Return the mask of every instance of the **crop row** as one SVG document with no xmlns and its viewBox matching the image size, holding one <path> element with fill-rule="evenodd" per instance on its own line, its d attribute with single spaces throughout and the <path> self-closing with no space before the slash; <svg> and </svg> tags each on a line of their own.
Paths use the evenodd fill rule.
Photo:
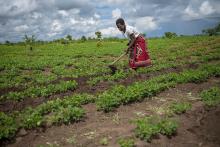
<svg viewBox="0 0 220 147">
<path fill-rule="evenodd" d="M 0 63 L 1 76 L 0 81 L 0 87 L 5 88 L 23 86 L 25 85 L 30 87 L 34 85 L 48 82 L 59 76 L 60 77 L 75 77 L 93 75 L 109 72 L 108 68 L 105 68 L 107 64 L 113 60 L 112 56 L 116 56 L 122 52 L 121 48 L 124 48 L 122 43 L 118 42 L 105 42 L 104 48 L 100 49 L 97 49 L 95 43 L 91 42 L 79 44 L 80 43 L 71 44 L 67 46 L 56 44 L 51 44 L 37 45 L 36 49 L 32 51 L 27 51 L 22 45 L 8 46 L 1 45 L 0 48 L 5 48 L 0 51 L 2 55 L 2 59 Z M 212 51 L 214 47 L 219 48 L 218 37 L 182 37 L 168 40 L 166 39 L 152 39 L 148 40 L 150 54 L 154 64 L 153 71 L 165 68 L 176 66 L 176 59 L 184 56 L 187 57 L 193 53 L 199 55 L 205 55 L 208 50 Z M 93 84 L 103 80 L 108 80 L 112 81 L 127 77 L 128 73 L 119 71 L 116 75 L 103 77 L 97 77 L 89 82 Z M 50 68 L 49 75 L 43 76 L 39 75 L 39 73 L 32 73 L 32 71 L 41 71 L 43 75 L 45 68 Z M 118 63 L 122 67 L 127 67 L 127 61 L 124 60 Z M 143 72 L 149 72 L 148 69 L 143 69 Z M 197 50 L 191 51 L 192 48 L 196 48 Z M 212 47 L 210 49 L 206 48 L 210 46 Z M 162 65 L 161 63 L 166 63 L 166 65 Z"/>
<path fill-rule="evenodd" d="M 204 63 L 208 62 L 212 60 L 219 60 L 220 58 L 220 50 L 216 48 L 210 49 L 204 48 L 198 49 L 192 52 L 187 50 L 186 47 L 180 52 L 177 50 L 172 52 L 168 55 L 166 57 L 167 51 L 164 51 L 164 53 L 159 53 L 164 56 L 166 56 L 161 59 L 159 59 L 153 60 L 153 66 L 150 68 L 142 68 L 137 70 L 138 73 L 147 73 L 157 71 L 168 68 L 181 66 L 193 63 Z M 129 72 L 124 70 L 117 70 L 115 74 L 111 75 L 106 75 L 90 78 L 88 82 L 87 83 L 91 85 L 95 85 L 100 82 L 103 81 L 116 81 L 120 79 L 124 79 L 128 77 L 128 76 L 132 76 L 132 73 Z M 195 56 L 195 58 L 190 60 L 188 60 L 189 58 L 189 56 Z M 176 61 L 178 57 L 180 61 L 176 62 Z M 162 52 L 161 49 L 160 52 Z"/>
<path fill-rule="evenodd" d="M 64 92 L 68 90 L 75 89 L 77 86 L 77 82 L 73 80 L 71 81 L 61 81 L 60 83 L 56 84 L 50 84 L 46 86 L 37 87 L 39 86 L 30 87 L 23 91 L 19 92 L 10 92 L 2 96 L 1 97 L 1 101 L 7 99 L 11 100 L 15 100 L 20 101 L 27 97 L 32 98 L 43 96 L 44 97 L 48 96 L 54 93 L 59 93 Z"/>
<path fill-rule="evenodd" d="M 52 100 L 47 102 L 40 105 L 35 108 L 27 108 L 20 112 L 13 112 L 12 114 L 8 115 L 7 115 L 2 112 L 0 114 L 0 140 L 5 138 L 9 138 L 14 136 L 18 130 L 22 128 L 29 129 L 42 126 L 49 126 L 53 124 L 69 123 L 73 121 L 77 121 L 83 118 L 85 112 L 81 107 L 82 104 L 86 104 L 89 103 L 94 102 L 94 97 L 90 95 L 84 94 L 80 94 L 82 95 L 76 95 L 62 99 L 57 98 L 56 100 Z"/>
<path fill-rule="evenodd" d="M 49 126 L 53 124 L 68 123 L 82 119 L 85 113 L 85 112 L 81 107 L 81 105 L 89 103 L 96 102 L 98 110 L 110 111 L 122 104 L 130 103 L 135 101 L 139 101 L 147 97 L 151 97 L 164 90 L 174 86 L 178 84 L 190 82 L 200 82 L 205 81 L 208 77 L 213 76 L 220 76 L 220 68 L 219 64 L 211 65 L 207 64 L 202 66 L 196 70 L 186 70 L 178 74 L 172 73 L 156 77 L 144 82 L 137 82 L 127 87 L 119 85 L 114 87 L 110 90 L 106 91 L 98 96 L 94 96 L 86 94 L 75 95 L 61 99 L 52 100 L 37 106 L 36 108 L 27 108 L 19 112 L 15 112 L 7 115 L 1 112 L 0 115 L 0 129 L 1 127 L 0 135 L 0 139 L 9 138 L 15 135 L 18 130 L 22 128 L 29 129 L 41 126 Z M 174 112 L 179 113 L 186 109 L 185 106 L 177 106 L 171 108 Z"/>
<path fill-rule="evenodd" d="M 206 65 L 202 65 L 199 69 L 195 70 L 186 70 L 178 74 L 176 73 L 171 73 L 167 74 L 157 77 L 151 79 L 147 81 L 141 82 L 137 82 L 129 86 L 118 85 L 113 87 L 111 90 L 106 91 L 102 94 L 99 95 L 97 100 L 96 103 L 98 109 L 106 112 L 110 111 L 119 106 L 125 104 L 130 103 L 135 101 L 139 101 L 147 97 L 151 97 L 164 90 L 176 86 L 174 85 L 190 82 L 194 82 L 196 83 L 204 81 L 211 76 L 219 76 L 220 74 L 220 64 L 215 64 L 211 65 L 207 64 Z"/>
</svg>

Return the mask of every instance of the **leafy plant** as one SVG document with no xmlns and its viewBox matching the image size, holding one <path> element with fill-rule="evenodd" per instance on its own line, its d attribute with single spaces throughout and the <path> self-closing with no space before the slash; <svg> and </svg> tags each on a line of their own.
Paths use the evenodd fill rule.
<svg viewBox="0 0 220 147">
<path fill-rule="evenodd" d="M 24 99 L 24 98 L 31 97 L 31 98 L 43 96 L 45 97 L 51 95 L 51 94 L 59 92 L 59 93 L 64 92 L 71 89 L 75 89 L 77 86 L 77 82 L 73 80 L 74 81 L 61 81 L 60 83 L 56 84 L 50 84 L 46 86 L 40 86 L 42 87 L 36 86 L 30 87 L 27 89 L 21 92 L 11 92 L 3 96 L 2 95 L 2 99 L 7 99 L 20 101 Z"/>
<path fill-rule="evenodd" d="M 181 102 L 177 103 L 179 102 L 174 102 L 169 106 L 168 110 L 169 109 L 168 111 L 171 113 L 173 113 L 180 114 L 185 112 L 190 109 L 191 109 L 192 105 L 189 103 L 185 102 L 179 103 Z"/>
<path fill-rule="evenodd" d="M 203 102 L 208 106 L 215 106 L 219 104 L 220 102 L 220 89 L 217 87 L 213 87 L 207 90 L 202 91 L 200 94 L 201 97 Z"/>
<path fill-rule="evenodd" d="M 33 128 L 38 127 L 42 124 L 43 118 L 43 116 L 38 112 L 33 112 L 33 113 L 25 115 L 24 116 L 22 119 L 22 124 L 20 124 L 22 127 L 30 129 Z"/>
<path fill-rule="evenodd" d="M 108 139 L 105 137 L 100 140 L 100 144 L 106 146 L 104 145 L 108 145 Z"/>
<path fill-rule="evenodd" d="M 106 112 L 111 111 L 122 104 L 126 104 L 131 102 L 138 101 L 142 100 L 144 98 L 151 97 L 164 90 L 174 86 L 179 83 L 195 82 L 199 82 L 204 81 L 209 77 L 213 75 L 217 75 L 220 74 L 220 68 L 216 68 L 217 65 L 204 65 L 202 66 L 196 70 L 187 70 L 182 72 L 178 74 L 174 73 L 166 74 L 161 76 L 155 77 L 147 81 L 141 82 L 137 82 L 133 84 L 126 87 L 124 86 L 119 85 L 115 86 L 111 89 L 106 91 L 97 97 L 96 103 L 98 110 L 102 110 Z"/>
<path fill-rule="evenodd" d="M 162 120 L 161 120 L 158 125 L 160 129 L 160 133 L 166 135 L 166 136 L 170 136 L 176 133 L 177 128 L 178 126 L 177 122 L 173 121 L 174 120 L 170 120 L 166 118 Z"/>
<path fill-rule="evenodd" d="M 120 146 L 121 147 L 134 147 L 135 146 L 134 141 L 133 139 L 129 138 L 122 138 L 118 140 L 118 142 Z"/>
<path fill-rule="evenodd" d="M 175 134 L 176 131 L 178 126 L 176 122 L 167 118 L 161 118 L 157 116 L 153 116 L 149 117 L 145 117 L 134 121 L 137 126 L 135 130 L 135 132 L 136 136 L 143 140 L 150 142 L 152 138 L 160 133 L 166 135 L 166 136 L 170 136 L 174 134 Z"/>
<path fill-rule="evenodd" d="M 18 129 L 17 124 L 16 126 L 15 120 L 11 117 L 6 115 L 5 113 L 1 112 L 0 113 L 0 141 L 1 139 L 10 138 L 14 136 Z"/>
<path fill-rule="evenodd" d="M 85 112 L 83 109 L 77 107 L 73 107 L 69 106 L 65 108 L 64 107 L 60 107 L 59 109 L 60 110 L 55 112 L 47 118 L 50 122 L 50 123 L 54 124 L 54 123 L 58 124 L 65 123 L 70 123 L 72 121 L 78 121 L 84 116 Z"/>
<path fill-rule="evenodd" d="M 136 122 L 135 122 L 137 126 L 136 127 L 135 132 L 136 136 L 143 140 L 148 141 L 150 141 L 151 140 L 153 136 L 157 135 L 160 131 L 160 129 L 158 125 L 158 120 L 153 117 L 147 117 L 140 119 L 136 120 Z"/>
</svg>

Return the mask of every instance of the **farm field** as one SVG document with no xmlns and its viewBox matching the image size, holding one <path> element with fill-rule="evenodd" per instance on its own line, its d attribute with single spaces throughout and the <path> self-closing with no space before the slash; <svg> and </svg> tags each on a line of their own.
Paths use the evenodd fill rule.
<svg viewBox="0 0 220 147">
<path fill-rule="evenodd" d="M 97 47 L 97 43 L 93 41 L 77 42 L 65 45 L 57 43 L 36 44 L 31 51 L 24 45 L 0 45 L 0 52 L 1 56 L 0 67 L 0 145 L 12 147 L 21 146 L 46 147 L 70 146 L 83 147 L 109 146 L 116 147 L 130 147 L 135 146 L 139 147 L 176 146 L 180 147 L 191 146 L 198 146 L 216 147 L 220 146 L 220 67 L 220 36 L 184 36 L 170 39 L 166 38 L 151 38 L 147 42 L 153 66 L 145 68 L 140 68 L 135 72 L 128 69 L 128 62 L 126 57 L 116 63 L 117 69 L 114 74 L 107 66 L 121 54 L 126 46 L 127 40 L 103 41 L 101 47 Z"/>
</svg>

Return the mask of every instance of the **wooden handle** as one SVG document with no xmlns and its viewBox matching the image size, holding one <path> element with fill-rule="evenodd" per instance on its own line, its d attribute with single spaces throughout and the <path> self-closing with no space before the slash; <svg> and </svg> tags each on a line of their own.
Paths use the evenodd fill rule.
<svg viewBox="0 0 220 147">
<path fill-rule="evenodd" d="M 113 65 L 114 64 L 124 56 L 127 54 L 126 52 L 124 53 L 118 57 L 115 61 L 114 61 L 109 65 Z"/>
</svg>

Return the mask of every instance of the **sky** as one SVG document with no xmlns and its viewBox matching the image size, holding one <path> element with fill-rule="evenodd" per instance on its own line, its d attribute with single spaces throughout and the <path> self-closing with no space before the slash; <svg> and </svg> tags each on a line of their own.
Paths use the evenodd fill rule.
<svg viewBox="0 0 220 147">
<path fill-rule="evenodd" d="M 216 26 L 220 21 L 220 0 L 0 0 L 0 42 L 3 42 L 7 40 L 14 42 L 21 41 L 25 34 L 29 35 L 34 35 L 39 40 L 51 40 L 56 39 L 70 35 L 77 39 L 84 35 L 87 37 L 95 37 L 95 31 L 101 31 L 103 37 L 123 37 L 121 33 L 117 28 L 115 24 L 115 20 L 120 17 L 124 18 L 126 24 L 134 27 L 141 33 L 145 33 L 147 37 L 155 37 L 164 35 L 164 32 L 175 32 L 179 35 L 187 35 L 200 34 L 203 29 L 205 29 Z"/>
</svg>

